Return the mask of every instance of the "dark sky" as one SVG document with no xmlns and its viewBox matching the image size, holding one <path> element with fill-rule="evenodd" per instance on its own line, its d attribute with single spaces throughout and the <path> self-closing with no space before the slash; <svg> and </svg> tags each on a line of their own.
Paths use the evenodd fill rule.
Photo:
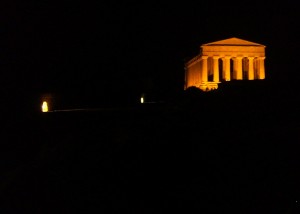
<svg viewBox="0 0 300 214">
<path fill-rule="evenodd" d="M 68 92 L 72 91 L 83 94 L 106 94 L 110 92 L 127 91 L 131 93 L 140 93 L 145 90 L 151 90 L 165 92 L 177 91 L 183 89 L 184 67 L 184 60 L 198 54 L 200 45 L 209 42 L 235 37 L 266 45 L 266 77 L 277 82 L 282 73 L 286 81 L 297 81 L 300 77 L 297 70 L 298 57 L 297 52 L 299 47 L 298 36 L 298 11 L 296 5 L 286 1 L 267 3 L 252 1 L 226 2 L 206 1 L 171 3 L 157 3 L 153 1 L 134 3 L 122 2 L 124 3 L 110 2 L 111 3 L 80 1 L 44 1 L 28 2 L 19 4 L 9 3 L 1 7 L 1 21 L 2 25 L 0 33 L 1 39 L 1 80 L 4 93 L 11 90 L 18 93 Z"/>
<path fill-rule="evenodd" d="M 21 199 L 22 204 L 35 207 L 40 202 L 48 204 L 43 196 L 51 202 L 68 203 L 73 209 L 74 201 L 82 205 L 96 203 L 96 198 L 89 194 L 101 189 L 101 193 L 112 206 L 119 201 L 110 203 L 111 199 L 128 196 L 114 193 L 119 186 L 113 183 L 119 179 L 125 179 L 120 186 L 134 195 L 124 201 L 141 198 L 139 202 L 156 209 L 138 193 L 153 188 L 150 192 L 164 191 L 157 199 L 175 197 L 171 187 L 175 181 L 178 194 L 178 207 L 193 203 L 203 196 L 204 202 L 213 200 L 212 194 L 202 195 L 202 184 L 193 188 L 200 181 L 188 178 L 197 174 L 195 168 L 210 163 L 213 167 L 201 171 L 212 175 L 199 177 L 210 192 L 223 184 L 227 184 L 215 203 L 227 201 L 249 204 L 257 198 L 247 201 L 247 197 L 262 193 L 259 198 L 264 206 L 272 206 L 279 201 L 266 197 L 279 189 L 275 198 L 287 198 L 298 191 L 293 182 L 284 181 L 296 181 L 298 177 L 286 178 L 297 173 L 296 148 L 288 159 L 288 151 L 296 146 L 291 139 L 296 129 L 286 131 L 289 124 L 282 124 L 283 130 L 277 127 L 278 115 L 268 115 L 261 118 L 275 123 L 269 128 L 259 121 L 260 113 L 249 116 L 244 109 L 232 108 L 236 119 L 227 122 L 234 117 L 223 113 L 225 120 L 211 120 L 210 116 L 218 117 L 213 111 L 204 115 L 204 124 L 202 115 L 190 113 L 178 118 L 169 118 L 173 113 L 165 115 L 161 111 L 151 119 L 151 114 L 145 116 L 143 111 L 128 114 L 136 115 L 137 122 L 119 122 L 118 113 L 110 118 L 110 114 L 101 118 L 102 113 L 95 116 L 89 114 L 78 121 L 79 116 L 73 119 L 67 114 L 50 117 L 38 117 L 34 119 L 22 107 L 40 111 L 39 94 L 51 93 L 72 97 L 63 99 L 79 99 L 89 101 L 118 94 L 130 98 L 147 91 L 166 94 L 183 90 L 184 70 L 184 60 L 197 55 L 201 44 L 235 37 L 266 45 L 266 77 L 274 87 L 297 93 L 300 79 L 299 62 L 299 8 L 296 0 L 274 1 L 253 0 L 225 1 L 220 4 L 218 0 L 176 1 L 161 3 L 150 1 L 135 3 L 107 1 L 45 0 L 24 0 L 17 4 L 12 0 L 0 2 L 0 86 L 1 100 L 0 109 L 1 125 L 9 129 L 8 140 L 3 136 L 8 133 L 4 128 L 0 128 L 2 160 L 5 171 L 17 163 L 25 167 L 28 162 L 32 168 L 17 169 L 3 178 L 20 177 L 17 181 L 7 180 L 12 187 L 4 191 L 5 201 L 18 195 L 13 193 L 22 190 Z M 227 196 L 230 189 L 235 193 L 243 192 L 241 199 L 231 200 Z M 111 179 L 107 187 L 110 193 L 108 198 L 99 183 Z M 244 127 L 244 119 L 258 123 L 239 133 Z M 144 181 L 148 186 L 145 190 L 131 191 L 131 185 L 139 188 Z M 104 165 L 104 175 L 87 172 L 98 168 Z M 20 112 L 25 113 L 24 123 L 16 124 Z M 209 136 L 208 154 L 201 143 Z M 240 143 L 249 138 L 257 143 L 253 145 Z M 133 171 L 145 163 L 146 167 L 142 173 Z M 272 144 L 257 145 L 261 139 L 269 140 Z M 31 160 L 24 163 L 13 160 L 20 153 L 18 160 Z M 226 173 L 226 167 L 233 167 L 233 173 Z M 223 146 L 213 149 L 219 140 Z M 71 178 L 73 172 L 83 178 Z M 250 191 L 251 184 L 261 184 Z M 161 178 L 167 185 L 163 187 L 164 182 L 155 186 Z M 241 178 L 240 185 L 230 186 Z M 131 164 L 137 158 L 142 164 Z M 35 164 L 41 155 L 42 164 Z M 289 117 L 283 121 L 298 121 Z M 161 114 L 163 123 L 156 121 Z M 9 144 L 9 152 L 2 148 Z M 200 145 L 196 145 L 201 132 Z M 217 135 L 213 132 L 222 126 Z M 19 171 L 27 173 L 18 177 Z M 173 142 L 185 142 L 185 146 Z M 253 193 L 244 197 L 248 190 Z M 249 161 L 235 161 L 249 158 Z M 209 177 L 217 178 L 208 182 Z M 151 122 L 141 122 L 145 118 Z M 258 130 L 252 134 L 248 130 Z M 119 163 L 124 173 L 118 169 Z M 15 198 L 7 204 L 15 203 Z M 223 175 L 226 181 L 220 182 Z M 261 179 L 260 172 L 266 176 Z M 17 145 L 11 144 L 16 139 Z M 85 183 L 82 188 L 78 183 Z M 197 196 L 188 202 L 193 195 Z M 186 187 L 180 183 L 188 183 Z M 252 160 L 253 168 L 249 167 Z M 49 188 L 43 187 L 49 183 Z M 88 198 L 82 197 L 88 193 Z M 83 174 L 88 173 L 87 179 Z"/>
</svg>

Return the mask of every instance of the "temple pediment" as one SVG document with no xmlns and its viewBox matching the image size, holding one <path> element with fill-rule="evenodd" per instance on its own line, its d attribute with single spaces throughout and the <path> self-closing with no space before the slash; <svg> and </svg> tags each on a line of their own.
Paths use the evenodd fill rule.
<svg viewBox="0 0 300 214">
<path fill-rule="evenodd" d="M 253 80 L 258 79 L 260 80 L 265 79 L 265 69 L 264 65 L 265 55 L 265 50 L 266 46 L 234 37 L 232 38 L 226 39 L 201 45 L 200 53 L 185 64 L 185 87 L 186 89 L 193 86 L 200 88 L 202 90 L 207 91 L 217 89 L 220 83 L 233 80 Z"/>
<path fill-rule="evenodd" d="M 258 46 L 265 47 L 265 46 L 260 44 L 245 40 L 234 37 L 232 38 L 226 39 L 210 43 L 204 44 L 201 46 Z"/>
</svg>

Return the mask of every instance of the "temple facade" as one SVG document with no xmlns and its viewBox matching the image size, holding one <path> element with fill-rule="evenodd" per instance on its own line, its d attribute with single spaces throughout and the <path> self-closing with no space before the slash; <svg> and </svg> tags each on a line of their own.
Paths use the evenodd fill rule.
<svg viewBox="0 0 300 214">
<path fill-rule="evenodd" d="M 265 48 L 266 46 L 237 38 L 236 37 L 201 45 L 199 54 L 187 62 L 185 64 L 185 89 L 194 86 L 202 90 L 207 91 L 219 88 L 218 84 L 224 81 L 239 80 L 244 80 L 265 79 Z"/>
</svg>

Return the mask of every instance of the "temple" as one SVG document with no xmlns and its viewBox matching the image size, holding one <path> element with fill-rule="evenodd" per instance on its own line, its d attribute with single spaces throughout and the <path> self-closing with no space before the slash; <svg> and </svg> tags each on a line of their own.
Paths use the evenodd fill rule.
<svg viewBox="0 0 300 214">
<path fill-rule="evenodd" d="M 186 89 L 193 86 L 199 88 L 204 91 L 209 91 L 218 88 L 218 84 L 224 81 L 239 80 L 244 80 L 265 79 L 265 47 L 267 46 L 233 37 L 228 39 L 218 41 L 201 45 L 200 53 L 185 63 L 185 84 L 184 88 Z"/>
</svg>

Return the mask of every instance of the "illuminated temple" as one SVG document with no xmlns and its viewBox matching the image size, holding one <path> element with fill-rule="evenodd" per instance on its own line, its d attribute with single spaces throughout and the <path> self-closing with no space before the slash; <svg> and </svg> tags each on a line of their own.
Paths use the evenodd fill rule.
<svg viewBox="0 0 300 214">
<path fill-rule="evenodd" d="M 265 79 L 265 68 L 264 64 L 265 56 L 265 48 L 266 46 L 237 38 L 230 38 L 227 39 L 201 45 L 200 53 L 187 62 L 185 64 L 185 89 L 193 86 L 205 91 L 213 90 L 218 88 L 218 84 L 225 81 L 238 80 L 244 80 Z"/>
</svg>

